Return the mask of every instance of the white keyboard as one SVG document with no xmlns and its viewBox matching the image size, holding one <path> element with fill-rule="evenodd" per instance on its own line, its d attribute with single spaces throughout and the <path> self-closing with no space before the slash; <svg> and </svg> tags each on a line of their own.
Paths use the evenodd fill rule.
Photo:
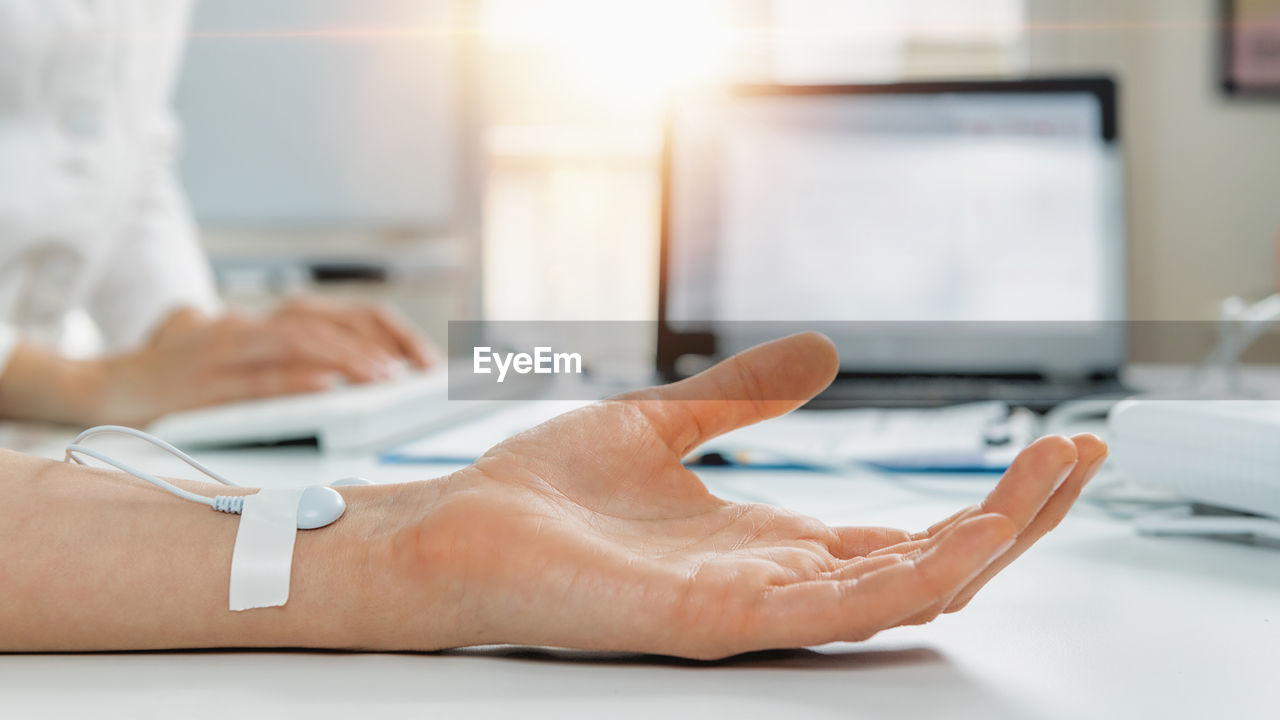
<svg viewBox="0 0 1280 720">
<path fill-rule="evenodd" d="M 383 449 L 397 443 L 418 438 L 434 430 L 491 410 L 493 402 L 448 400 L 447 371 L 443 368 L 423 373 L 416 373 L 394 381 L 344 386 L 330 391 L 241 402 L 165 415 L 146 430 L 178 446 L 227 446 L 284 442 L 314 439 L 324 452 L 355 452 Z"/>
</svg>

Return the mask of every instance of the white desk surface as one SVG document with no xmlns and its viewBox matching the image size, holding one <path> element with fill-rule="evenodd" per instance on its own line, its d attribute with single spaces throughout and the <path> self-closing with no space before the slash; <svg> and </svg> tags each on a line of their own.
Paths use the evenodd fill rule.
<svg viewBox="0 0 1280 720">
<path fill-rule="evenodd" d="M 417 654 L 231 651 L 0 656 L 0 717 L 61 717 L 293 717 L 320 718 L 433 717 L 884 717 L 1014 718 L 1275 717 L 1280 713 L 1280 550 L 1213 541 L 1140 537 L 1126 524 L 1084 504 L 1037 547 L 989 585 L 967 610 L 923 627 L 891 630 L 865 643 L 753 654 L 716 663 L 504 647 Z M 729 499 L 786 498 L 786 505 L 833 522 L 920 527 L 981 496 L 995 476 L 901 476 L 894 480 L 868 475 L 719 470 L 702 473 L 712 488 Z M 439 476 L 451 467 L 380 466 L 370 457 L 323 458 L 310 448 L 200 453 L 212 467 L 257 485 L 311 483 L 357 474 L 383 482 Z M 57 436 L 11 426 L 0 428 L 0 446 L 22 442 L 44 454 L 53 454 Z"/>
</svg>

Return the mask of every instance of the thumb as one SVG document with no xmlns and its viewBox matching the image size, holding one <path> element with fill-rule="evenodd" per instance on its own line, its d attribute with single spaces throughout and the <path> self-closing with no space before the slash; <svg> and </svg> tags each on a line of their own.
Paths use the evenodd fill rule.
<svg viewBox="0 0 1280 720">
<path fill-rule="evenodd" d="M 616 400 L 643 404 L 645 412 L 670 447 L 682 457 L 706 441 L 732 430 L 787 413 L 803 404 L 830 384 L 838 369 L 838 354 L 833 342 L 819 333 L 807 332 L 764 343 L 731 357 L 703 372 L 677 383 L 619 396 Z"/>
</svg>

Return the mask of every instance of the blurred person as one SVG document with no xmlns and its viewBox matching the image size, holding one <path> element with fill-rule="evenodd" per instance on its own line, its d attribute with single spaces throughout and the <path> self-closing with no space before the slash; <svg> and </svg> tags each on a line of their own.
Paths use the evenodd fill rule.
<svg viewBox="0 0 1280 720">
<path fill-rule="evenodd" d="M 297 298 L 264 317 L 225 312 L 221 305 L 187 204 L 174 173 L 174 158 L 179 132 L 170 105 L 191 7 L 187 0 L 0 0 L 0 416 L 85 424 L 104 422 L 140 424 L 177 410 L 256 397 L 320 390 L 340 382 L 363 382 L 391 377 L 406 365 L 424 368 L 433 362 L 433 349 L 407 322 L 382 307 L 340 305 L 311 298 Z M 69 316 L 78 309 L 86 310 L 101 331 L 107 355 L 77 360 L 65 354 Z"/>
</svg>

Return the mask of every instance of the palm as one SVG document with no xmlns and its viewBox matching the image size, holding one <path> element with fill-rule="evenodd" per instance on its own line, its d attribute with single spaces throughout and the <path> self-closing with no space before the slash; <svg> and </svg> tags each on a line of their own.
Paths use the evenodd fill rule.
<svg viewBox="0 0 1280 720">
<path fill-rule="evenodd" d="M 834 361 L 829 343 L 814 336 L 800 336 L 763 347 L 689 381 L 604 402 L 561 417 L 502 443 L 452 480 L 465 500 L 442 505 L 450 531 L 487 539 L 467 554 L 470 604 L 489 608 L 481 623 L 490 634 L 473 640 L 660 652 L 697 657 L 718 657 L 746 650 L 862 639 L 897 624 L 927 621 L 943 610 L 959 608 L 987 579 L 1054 525 L 1071 505 L 1104 449 L 1094 437 L 1045 439 L 1027 450 L 984 506 L 967 509 L 921 534 L 880 528 L 838 528 L 770 506 L 733 504 L 713 496 L 681 460 L 695 446 L 728 429 L 786 412 L 829 382 Z M 754 378 L 781 378 L 777 366 L 805 368 L 766 388 Z"/>
</svg>

